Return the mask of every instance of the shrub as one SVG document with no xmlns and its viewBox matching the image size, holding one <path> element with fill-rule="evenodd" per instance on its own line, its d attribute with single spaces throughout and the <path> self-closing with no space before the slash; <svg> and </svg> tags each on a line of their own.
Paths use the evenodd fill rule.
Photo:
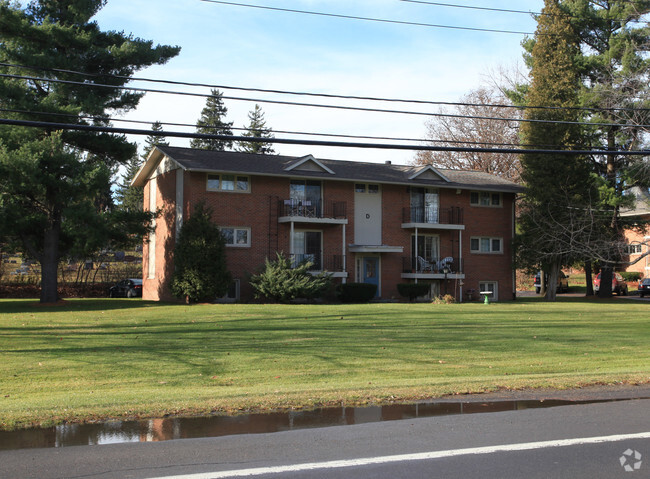
<svg viewBox="0 0 650 479">
<path fill-rule="evenodd" d="M 626 282 L 636 282 L 640 280 L 643 275 L 639 272 L 620 272 L 621 275 Z"/>
<path fill-rule="evenodd" d="M 399 294 L 405 297 L 408 297 L 411 302 L 415 300 L 417 297 L 425 295 L 429 292 L 430 285 L 426 283 L 398 283 L 397 287 Z"/>
<path fill-rule="evenodd" d="M 175 269 L 171 283 L 171 291 L 176 297 L 183 298 L 188 302 L 211 302 L 227 293 L 231 280 L 231 275 L 226 268 L 225 257 L 225 242 L 216 224 L 211 221 L 211 210 L 205 208 L 203 204 L 198 204 L 189 219 L 183 223 L 174 251 Z"/>
<path fill-rule="evenodd" d="M 377 289 L 377 285 L 362 283 L 346 283 L 338 286 L 337 291 L 340 300 L 345 303 L 360 303 L 369 301 L 375 297 Z"/>
<path fill-rule="evenodd" d="M 293 265 L 291 260 L 278 253 L 275 261 L 266 260 L 264 269 L 260 274 L 251 276 L 250 283 L 255 292 L 255 297 L 259 299 L 264 298 L 277 302 L 287 302 L 298 298 L 313 299 L 321 296 L 331 283 L 330 275 L 324 274 L 316 276 L 309 273 L 309 268 L 314 264 L 310 262 L 303 262 L 297 265 Z"/>
<path fill-rule="evenodd" d="M 456 300 L 453 296 L 449 294 L 445 294 L 444 296 L 434 298 L 432 301 L 433 304 L 452 304 L 456 302 Z"/>
</svg>

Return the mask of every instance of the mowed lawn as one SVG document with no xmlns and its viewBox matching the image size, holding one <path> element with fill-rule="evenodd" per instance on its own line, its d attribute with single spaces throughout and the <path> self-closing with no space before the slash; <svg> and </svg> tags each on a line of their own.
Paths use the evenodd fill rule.
<svg viewBox="0 0 650 479">
<path fill-rule="evenodd" d="M 115 418 L 227 412 L 335 404 L 349 404 L 429 398 L 449 394 L 486 391 L 504 388 L 569 387 L 593 383 L 650 382 L 650 304 L 620 299 L 608 301 L 565 298 L 553 304 L 530 298 L 507 303 L 479 304 L 251 305 L 170 305 L 131 300 L 67 300 L 63 306 L 39 306 L 32 300 L 0 300 L 0 428 Z"/>
</svg>

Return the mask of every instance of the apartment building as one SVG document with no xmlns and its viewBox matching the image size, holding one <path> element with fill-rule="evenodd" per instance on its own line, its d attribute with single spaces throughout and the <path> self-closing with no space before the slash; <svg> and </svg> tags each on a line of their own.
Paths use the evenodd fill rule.
<svg viewBox="0 0 650 479">
<path fill-rule="evenodd" d="M 262 267 L 266 258 L 274 258 L 277 251 L 289 256 L 296 262 L 310 260 L 314 272 L 327 271 L 337 282 L 359 282 L 376 284 L 378 299 L 400 299 L 397 289 L 398 283 L 423 282 L 430 284 L 430 297 L 448 293 L 460 300 L 478 299 L 480 291 L 492 291 L 492 300 L 511 300 L 515 293 L 512 246 L 515 225 L 514 208 L 516 194 L 524 190 L 518 185 L 485 172 L 438 169 L 434 167 L 320 159 L 310 155 L 299 157 L 200 150 L 175 147 L 157 147 L 151 153 L 132 184 L 144 187 L 144 208 L 163 212 L 143 249 L 143 298 L 151 300 L 170 300 L 169 283 L 173 269 L 174 245 L 184 219 L 189 218 L 197 202 L 203 202 L 213 210 L 213 219 L 226 239 L 228 267 L 235 279 L 229 296 L 234 299 L 250 300 L 253 294 L 247 279 Z"/>
</svg>

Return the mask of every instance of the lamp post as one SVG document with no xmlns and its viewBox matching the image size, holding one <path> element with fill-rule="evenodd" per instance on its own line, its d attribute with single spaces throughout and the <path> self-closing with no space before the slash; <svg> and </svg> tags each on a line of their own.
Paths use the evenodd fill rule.
<svg viewBox="0 0 650 479">
<path fill-rule="evenodd" d="M 443 271 L 445 278 L 445 295 L 449 294 L 448 293 L 448 275 L 450 271 L 450 269 L 448 266 L 444 266 L 442 271 Z"/>
</svg>

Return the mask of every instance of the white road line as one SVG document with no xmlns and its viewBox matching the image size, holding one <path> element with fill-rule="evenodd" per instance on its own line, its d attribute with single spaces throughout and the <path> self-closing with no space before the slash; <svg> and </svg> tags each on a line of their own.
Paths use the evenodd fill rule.
<svg viewBox="0 0 650 479">
<path fill-rule="evenodd" d="M 650 439 L 650 431 L 641 433 L 569 439 L 491 446 L 407 454 L 332 461 L 263 467 L 235 470 L 160 477 L 153 479 L 221 479 L 239 477 L 244 477 L 314 470 L 352 467 L 401 462 L 427 460 L 468 455 L 489 454 L 501 452 L 508 452 L 603 443 L 637 439 Z"/>
</svg>

